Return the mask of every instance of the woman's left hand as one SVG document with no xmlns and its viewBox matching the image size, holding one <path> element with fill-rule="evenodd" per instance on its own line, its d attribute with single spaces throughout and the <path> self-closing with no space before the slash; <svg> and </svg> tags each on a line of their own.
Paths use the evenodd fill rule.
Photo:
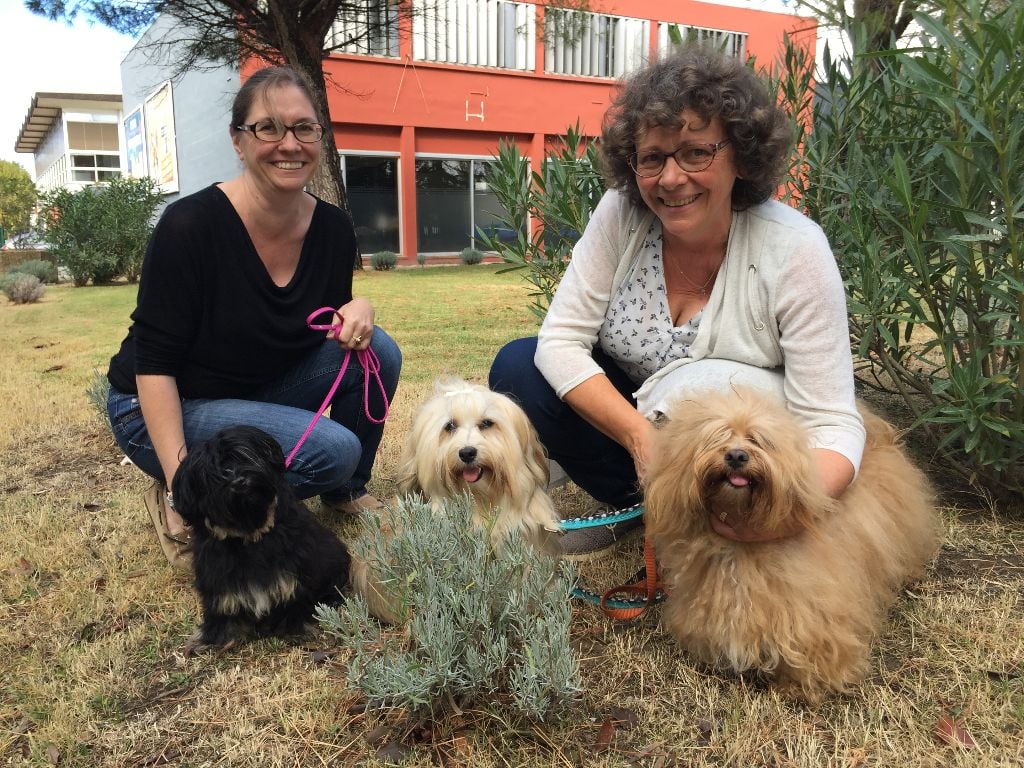
<svg viewBox="0 0 1024 768">
<path fill-rule="evenodd" d="M 369 348 L 374 326 L 374 310 L 370 300 L 360 297 L 356 297 L 335 311 L 335 320 L 342 326 L 335 337 L 341 346 L 346 349 L 359 350 Z"/>
</svg>

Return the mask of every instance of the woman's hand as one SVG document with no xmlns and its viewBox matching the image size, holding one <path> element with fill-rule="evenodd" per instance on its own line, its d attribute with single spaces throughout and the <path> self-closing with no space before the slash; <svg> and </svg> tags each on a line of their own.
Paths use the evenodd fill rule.
<svg viewBox="0 0 1024 768">
<path fill-rule="evenodd" d="M 373 332 L 374 324 L 374 310 L 370 300 L 360 297 L 356 297 L 335 311 L 336 323 L 340 323 L 341 327 L 337 333 L 331 332 L 343 348 L 355 350 L 365 349 L 369 347 Z"/>
</svg>

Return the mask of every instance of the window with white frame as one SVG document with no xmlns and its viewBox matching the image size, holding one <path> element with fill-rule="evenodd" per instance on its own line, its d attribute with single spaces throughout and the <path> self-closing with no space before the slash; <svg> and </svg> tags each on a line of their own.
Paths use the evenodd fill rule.
<svg viewBox="0 0 1024 768">
<path fill-rule="evenodd" d="M 416 160 L 417 218 L 418 230 L 417 253 L 455 253 L 477 245 L 476 233 L 480 228 L 502 239 L 515 237 L 516 233 L 503 230 L 502 223 L 506 217 L 506 212 L 487 182 L 487 169 L 492 160 L 474 159 L 421 157 Z"/>
<path fill-rule="evenodd" d="M 122 175 L 119 154 L 91 153 L 72 152 L 71 157 L 71 181 L 75 182 L 94 183 L 109 181 Z"/>
<path fill-rule="evenodd" d="M 674 48 L 673 36 L 669 29 L 673 28 L 678 31 L 678 36 L 685 42 L 695 42 L 710 45 L 717 48 L 727 54 L 745 61 L 745 54 L 747 35 L 746 33 L 665 22 L 659 22 L 658 29 L 658 46 L 659 58 L 665 58 Z"/>
<path fill-rule="evenodd" d="M 398 26 L 398 8 L 396 3 L 379 0 L 357 0 L 345 4 L 344 18 L 336 20 L 327 36 L 326 47 L 332 51 L 355 54 L 397 57 L 399 53 Z"/>
<path fill-rule="evenodd" d="M 347 195 L 359 246 L 362 253 L 367 254 L 383 251 L 399 252 L 398 156 L 376 155 L 343 155 L 341 159 Z"/>
<path fill-rule="evenodd" d="M 580 76 L 618 78 L 642 66 L 648 59 L 650 20 L 631 18 L 548 6 L 545 10 L 543 31 L 546 72 Z"/>
<path fill-rule="evenodd" d="M 415 60 L 532 71 L 535 66 L 535 45 L 536 37 L 535 4 L 506 0 L 413 0 L 413 55 Z"/>
</svg>

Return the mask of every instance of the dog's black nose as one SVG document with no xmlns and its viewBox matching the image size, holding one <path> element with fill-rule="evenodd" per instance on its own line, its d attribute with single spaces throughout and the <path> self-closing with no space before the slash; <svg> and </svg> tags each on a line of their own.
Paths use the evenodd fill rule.
<svg viewBox="0 0 1024 768">
<path fill-rule="evenodd" d="M 476 448 L 471 446 L 467 446 L 460 449 L 458 453 L 460 460 L 467 464 L 473 463 L 476 459 L 478 452 Z"/>
<path fill-rule="evenodd" d="M 749 455 L 742 449 L 734 448 L 727 451 L 725 455 L 725 462 L 733 469 L 740 469 L 748 463 L 749 459 Z"/>
</svg>

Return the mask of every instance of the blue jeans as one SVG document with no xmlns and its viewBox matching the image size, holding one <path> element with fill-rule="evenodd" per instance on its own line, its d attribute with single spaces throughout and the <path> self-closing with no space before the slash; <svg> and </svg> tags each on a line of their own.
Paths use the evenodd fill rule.
<svg viewBox="0 0 1024 768">
<path fill-rule="evenodd" d="M 499 351 L 490 369 L 489 382 L 491 389 L 508 395 L 524 408 L 550 458 L 558 462 L 572 480 L 595 499 L 620 509 L 639 503 L 642 497 L 632 457 L 625 448 L 595 428 L 558 397 L 534 363 L 537 339 L 532 337 L 511 341 Z M 593 356 L 618 391 L 636 407 L 632 393 L 637 388 L 625 373 L 601 350 L 595 348 Z"/>
<path fill-rule="evenodd" d="M 364 370 L 356 355 L 352 354 L 345 374 L 330 404 L 330 418 L 320 418 L 288 468 L 287 479 L 302 500 L 320 494 L 327 501 L 346 501 L 364 494 L 384 428 L 366 418 L 365 407 L 376 418 L 382 417 L 385 407 L 375 382 L 370 380 L 369 403 L 364 403 Z M 345 352 L 333 339 L 327 339 L 320 347 L 283 376 L 252 393 L 248 399 L 181 399 L 186 447 L 207 440 L 226 426 L 247 425 L 263 429 L 277 439 L 286 457 L 304 433 L 338 375 Z M 137 395 L 122 393 L 111 386 L 108 396 L 108 412 L 115 440 L 128 457 L 146 474 L 163 483 L 163 472 L 146 427 Z M 380 376 L 389 401 L 393 401 L 401 368 L 401 353 L 395 342 L 378 327 L 374 328 L 371 345 L 381 364 Z"/>
</svg>

